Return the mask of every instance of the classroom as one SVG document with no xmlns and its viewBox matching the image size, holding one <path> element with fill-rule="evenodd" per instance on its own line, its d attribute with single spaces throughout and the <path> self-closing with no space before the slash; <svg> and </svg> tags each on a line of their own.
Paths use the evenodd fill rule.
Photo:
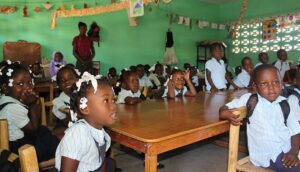
<svg viewBox="0 0 300 172">
<path fill-rule="evenodd" d="M 168 172 L 277 171 L 300 171 L 300 3 L 296 0 L 97 0 L 0 0 L 0 160 L 0 171 L 55 171 L 148 172 Z"/>
</svg>

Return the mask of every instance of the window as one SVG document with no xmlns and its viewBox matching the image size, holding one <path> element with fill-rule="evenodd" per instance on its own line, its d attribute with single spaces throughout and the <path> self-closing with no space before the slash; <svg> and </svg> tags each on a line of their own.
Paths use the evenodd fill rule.
<svg viewBox="0 0 300 172">
<path fill-rule="evenodd" d="M 284 28 L 278 28 L 277 31 L 277 39 L 275 40 L 263 41 L 262 38 L 262 23 L 257 23 L 253 24 L 244 24 L 237 28 L 236 39 L 232 41 L 232 52 L 237 54 L 240 53 L 254 53 L 261 52 L 274 51 L 275 52 L 281 48 L 285 49 L 287 51 L 300 51 L 300 25 L 288 26 Z"/>
</svg>

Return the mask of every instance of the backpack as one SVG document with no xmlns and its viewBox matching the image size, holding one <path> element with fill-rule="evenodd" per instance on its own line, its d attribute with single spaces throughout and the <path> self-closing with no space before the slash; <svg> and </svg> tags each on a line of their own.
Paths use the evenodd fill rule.
<svg viewBox="0 0 300 172">
<path fill-rule="evenodd" d="M 249 98 L 246 104 L 247 112 L 246 119 L 248 124 L 250 124 L 249 118 L 251 117 L 256 106 L 258 101 L 258 96 L 255 92 L 255 94 L 252 94 Z M 279 104 L 281 108 L 284 118 L 284 123 L 287 127 L 287 121 L 290 111 L 290 107 L 287 101 L 288 100 L 284 100 L 279 103 Z"/>
</svg>

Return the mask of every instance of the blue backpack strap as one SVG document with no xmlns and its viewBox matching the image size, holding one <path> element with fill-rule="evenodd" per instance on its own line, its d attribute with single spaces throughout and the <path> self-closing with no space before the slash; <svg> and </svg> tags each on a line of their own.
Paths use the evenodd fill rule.
<svg viewBox="0 0 300 172">
<path fill-rule="evenodd" d="M 247 111 L 246 118 L 248 124 L 250 124 L 250 120 L 249 119 L 252 115 L 256 106 L 256 105 L 258 101 L 258 95 L 255 93 L 251 95 L 248 100 L 246 104 Z"/>
<path fill-rule="evenodd" d="M 288 100 L 284 100 L 279 103 L 284 117 L 284 123 L 287 127 L 287 120 L 290 113 L 290 107 L 287 101 Z"/>
</svg>

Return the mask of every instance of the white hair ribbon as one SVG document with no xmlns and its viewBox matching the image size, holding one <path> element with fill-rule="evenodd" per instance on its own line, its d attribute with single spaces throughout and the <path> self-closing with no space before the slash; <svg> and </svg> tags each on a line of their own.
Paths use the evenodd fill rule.
<svg viewBox="0 0 300 172">
<path fill-rule="evenodd" d="M 11 75 L 13 71 L 13 69 L 9 68 L 6 74 L 6 75 L 11 77 Z"/>
<path fill-rule="evenodd" d="M 13 79 L 9 79 L 8 87 L 9 85 L 9 87 L 13 87 Z"/>
<path fill-rule="evenodd" d="M 81 74 L 81 72 L 77 69 L 76 68 L 74 69 L 78 76 L 82 75 Z"/>
<path fill-rule="evenodd" d="M 34 86 L 35 85 L 34 80 L 34 78 L 32 78 L 32 85 Z"/>
<path fill-rule="evenodd" d="M 77 91 L 80 91 L 81 84 L 84 82 L 87 82 L 87 84 L 90 80 L 94 89 L 94 94 L 96 93 L 97 89 L 98 86 L 96 77 L 93 75 L 85 71 L 81 77 L 76 83 L 77 89 Z"/>
<path fill-rule="evenodd" d="M 10 65 L 13 63 L 9 60 L 6 60 L 7 64 Z"/>
<path fill-rule="evenodd" d="M 85 109 L 87 106 L 88 99 L 86 97 L 82 97 L 81 99 L 80 97 L 80 106 L 79 104 L 80 109 Z"/>
</svg>

